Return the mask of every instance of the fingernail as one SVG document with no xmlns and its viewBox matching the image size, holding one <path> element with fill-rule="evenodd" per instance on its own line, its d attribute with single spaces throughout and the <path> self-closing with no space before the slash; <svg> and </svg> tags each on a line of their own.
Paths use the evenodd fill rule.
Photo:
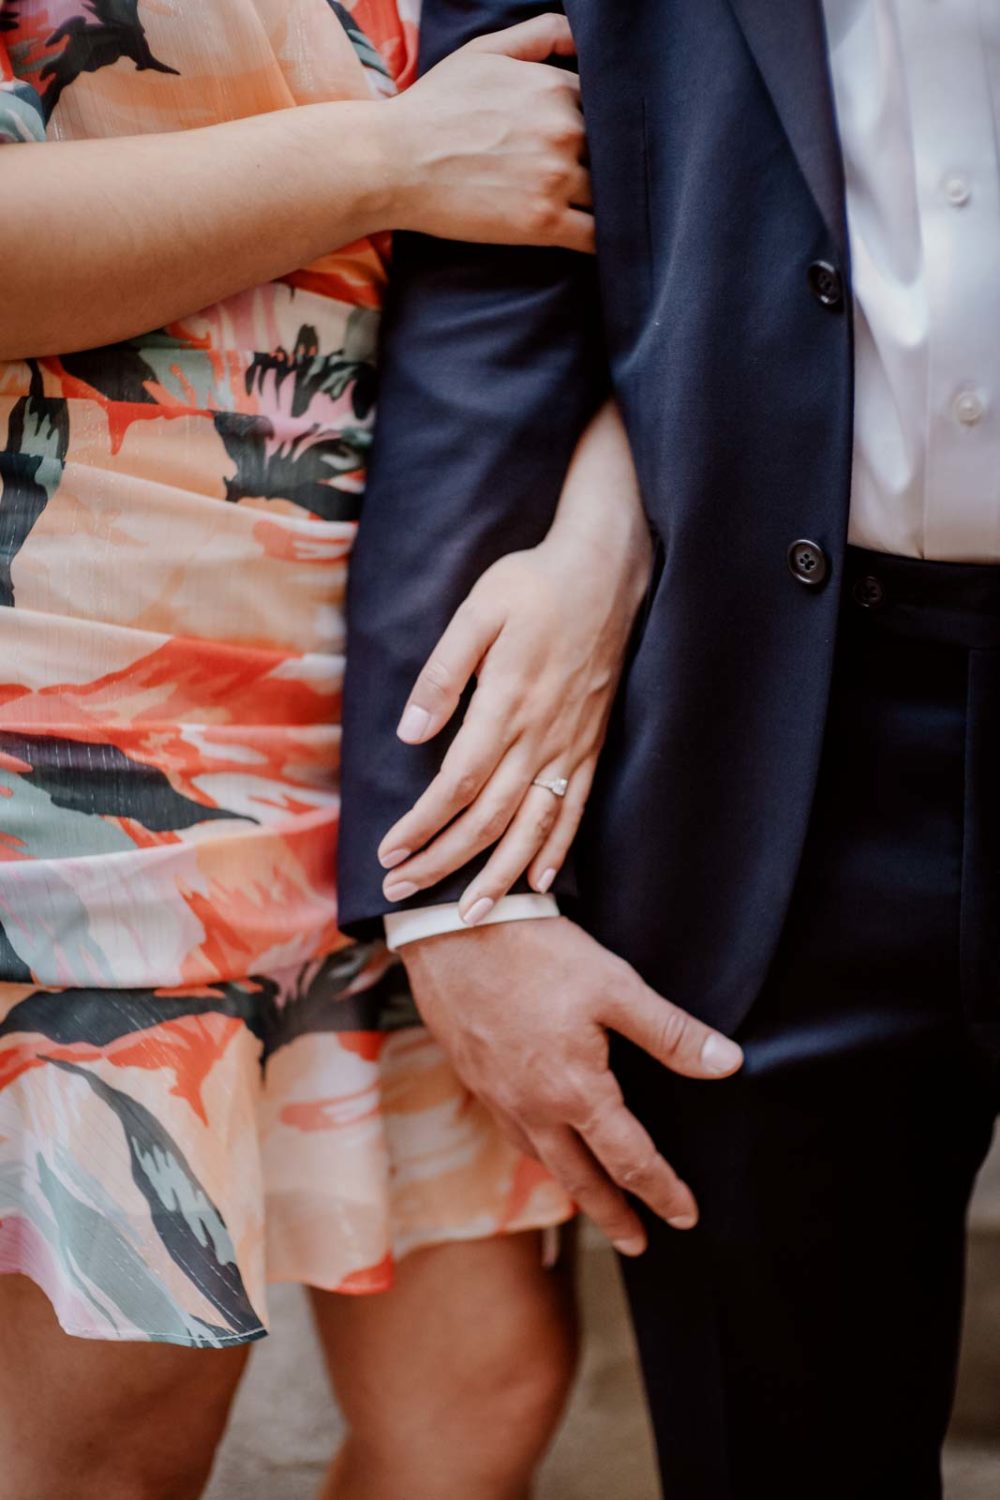
<svg viewBox="0 0 1000 1500">
<path fill-rule="evenodd" d="M 707 1072 L 720 1076 L 727 1075 L 735 1071 L 743 1061 L 742 1049 L 735 1043 L 720 1034 L 712 1032 L 707 1039 L 701 1052 L 701 1062 Z"/>
<path fill-rule="evenodd" d="M 536 885 L 536 890 L 541 894 L 546 894 L 551 888 L 557 873 L 555 869 L 551 868 L 545 870 Z"/>
<path fill-rule="evenodd" d="M 683 1231 L 688 1231 L 696 1227 L 698 1221 L 696 1215 L 681 1215 L 667 1220 L 668 1225 L 676 1230 Z"/>
<path fill-rule="evenodd" d="M 463 919 L 466 925 L 473 926 L 481 922 L 487 917 L 494 907 L 495 903 L 491 898 L 483 897 L 476 901 L 472 907 L 464 914 Z"/>
<path fill-rule="evenodd" d="M 379 861 L 383 868 L 390 870 L 401 864 L 411 857 L 412 850 L 404 849 L 395 849 L 383 854 L 379 854 Z"/>
<path fill-rule="evenodd" d="M 411 705 L 405 710 L 397 730 L 397 736 L 403 741 L 409 743 L 418 742 L 424 734 L 430 722 L 430 715 L 428 711 L 415 705 Z"/>
<path fill-rule="evenodd" d="M 383 893 L 386 899 L 392 902 L 399 902 L 408 899 L 417 893 L 419 887 L 414 883 L 409 881 L 385 884 L 383 888 Z"/>
<path fill-rule="evenodd" d="M 642 1254 L 647 1248 L 645 1238 L 638 1236 L 615 1241 L 614 1246 L 617 1251 L 624 1256 L 631 1257 L 636 1257 Z"/>
</svg>

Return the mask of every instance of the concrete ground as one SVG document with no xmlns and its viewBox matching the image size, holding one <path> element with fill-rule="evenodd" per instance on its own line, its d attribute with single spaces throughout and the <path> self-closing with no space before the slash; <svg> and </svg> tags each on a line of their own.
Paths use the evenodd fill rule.
<svg viewBox="0 0 1000 1500">
<path fill-rule="evenodd" d="M 325 1380 L 302 1294 L 294 1287 L 273 1288 L 274 1336 L 258 1345 L 206 1500 L 311 1500 L 337 1438 L 338 1420 Z M 631 1338 L 613 1258 L 590 1240 L 581 1252 L 581 1297 L 587 1333 L 586 1351 L 575 1397 L 539 1485 L 538 1500 L 659 1500 Z M 946 1461 L 946 1500 L 996 1500 L 1000 1492 L 1000 1150 L 985 1172 L 973 1217 L 965 1354 L 953 1435 Z"/>
</svg>

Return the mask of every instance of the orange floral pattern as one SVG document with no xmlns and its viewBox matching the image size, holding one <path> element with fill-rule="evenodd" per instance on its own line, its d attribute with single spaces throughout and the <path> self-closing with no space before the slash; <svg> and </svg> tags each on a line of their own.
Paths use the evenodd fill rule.
<svg viewBox="0 0 1000 1500">
<path fill-rule="evenodd" d="M 360 1294 L 388 1286 L 394 1259 L 418 1245 L 559 1222 L 570 1208 L 552 1182 L 502 1140 L 418 1023 L 399 971 L 380 945 L 352 946 L 337 931 L 338 727 L 344 644 L 342 606 L 372 427 L 378 314 L 387 275 L 386 244 L 368 241 L 141 338 L 93 352 L 0 365 L 0 1268 L 30 1274 L 48 1291 L 65 1329 L 86 1336 L 218 1345 L 256 1338 L 266 1329 L 266 1282 L 291 1279 Z M 0 141 L 6 144 L 189 128 L 313 101 L 387 94 L 413 76 L 417 0 L 0 0 Z"/>
</svg>

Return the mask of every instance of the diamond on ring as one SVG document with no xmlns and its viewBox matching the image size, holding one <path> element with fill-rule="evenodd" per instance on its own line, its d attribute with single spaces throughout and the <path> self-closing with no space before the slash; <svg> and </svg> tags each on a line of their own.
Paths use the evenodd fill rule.
<svg viewBox="0 0 1000 1500">
<path fill-rule="evenodd" d="M 569 783 L 567 778 L 546 779 L 538 778 L 533 781 L 532 785 L 549 791 L 558 798 L 564 798 L 567 794 Z"/>
</svg>

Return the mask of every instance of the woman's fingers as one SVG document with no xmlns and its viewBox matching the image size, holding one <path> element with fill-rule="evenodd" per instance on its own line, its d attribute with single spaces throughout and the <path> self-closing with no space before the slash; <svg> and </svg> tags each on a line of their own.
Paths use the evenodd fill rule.
<svg viewBox="0 0 1000 1500">
<path fill-rule="evenodd" d="M 416 745 L 433 738 L 453 716 L 467 685 L 502 628 L 503 615 L 471 597 L 458 610 L 420 673 L 404 709 L 397 731 L 398 737 L 406 743 Z"/>
<path fill-rule="evenodd" d="M 533 857 L 528 877 L 529 883 L 536 892 L 544 894 L 550 890 L 565 861 L 579 828 L 592 786 L 597 764 L 596 757 L 591 757 L 580 766 L 570 779 L 570 784 L 551 833 L 541 849 Z"/>
<path fill-rule="evenodd" d="M 593 204 L 591 178 L 587 169 L 581 166 L 574 174 L 570 189 L 569 201 L 574 207 L 592 209 Z"/>
<path fill-rule="evenodd" d="M 533 1131 L 534 1152 L 576 1204 L 623 1254 L 633 1256 L 641 1254 L 646 1249 L 646 1234 L 638 1216 L 628 1203 L 623 1192 L 619 1190 L 577 1136 L 569 1128 Z"/>
<path fill-rule="evenodd" d="M 403 901 L 461 869 L 472 859 L 502 838 L 517 813 L 531 779 L 518 749 L 509 753 L 491 776 L 487 787 L 468 809 L 419 853 L 394 865 L 383 884 L 383 893 L 388 901 Z M 389 856 L 382 854 L 383 865 Z"/>
<path fill-rule="evenodd" d="M 545 846 L 559 817 L 561 802 L 552 792 L 542 788 L 531 786 L 506 833 L 503 837 L 484 868 L 462 895 L 459 905 L 460 914 L 467 925 L 475 925 L 485 919 L 498 901 L 504 897 L 529 866 L 540 847 Z"/>
<path fill-rule="evenodd" d="M 468 44 L 470 49 L 535 62 L 543 62 L 551 56 L 570 56 L 575 54 L 575 45 L 569 24 L 565 17 L 556 13 L 548 13 L 479 38 Z"/>
<path fill-rule="evenodd" d="M 564 212 L 554 228 L 551 243 L 555 246 L 580 253 L 592 255 L 596 253 L 596 233 L 595 220 L 592 214 L 577 208 L 570 208 Z"/>
<path fill-rule="evenodd" d="M 423 849 L 460 814 L 477 800 L 514 744 L 516 731 L 513 726 L 512 704 L 497 696 L 485 693 L 481 683 L 473 697 L 463 725 L 446 755 L 438 774 L 410 811 L 389 830 L 379 847 L 378 858 L 385 869 L 394 869 Z M 460 868 L 465 859 L 452 868 Z"/>
</svg>

